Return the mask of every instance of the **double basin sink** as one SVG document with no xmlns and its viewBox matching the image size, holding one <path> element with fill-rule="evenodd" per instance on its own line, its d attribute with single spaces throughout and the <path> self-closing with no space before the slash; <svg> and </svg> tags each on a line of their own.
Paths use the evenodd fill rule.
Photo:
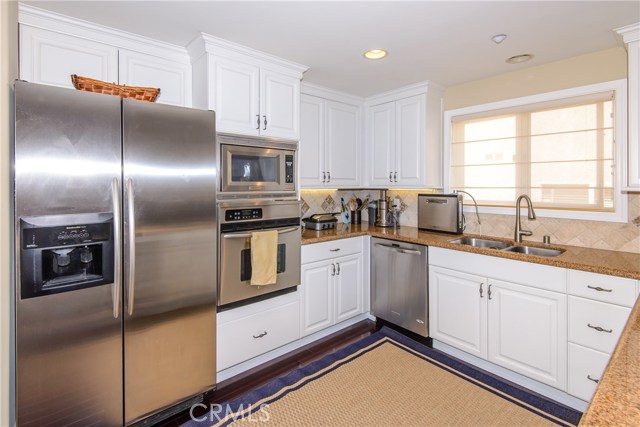
<svg viewBox="0 0 640 427">
<path fill-rule="evenodd" d="M 522 245 L 515 245 L 510 242 L 499 241 L 495 240 L 466 237 L 450 240 L 449 243 L 465 245 L 475 247 L 498 250 L 529 255 L 548 257 L 553 257 L 561 255 L 565 250 L 559 249 L 544 248 Z"/>
</svg>

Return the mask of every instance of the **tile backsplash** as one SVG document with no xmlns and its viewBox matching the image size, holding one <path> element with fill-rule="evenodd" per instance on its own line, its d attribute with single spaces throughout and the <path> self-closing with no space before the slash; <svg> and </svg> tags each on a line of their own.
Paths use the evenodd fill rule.
<svg viewBox="0 0 640 427">
<path fill-rule="evenodd" d="M 628 194 L 628 210 L 629 218 L 627 223 L 547 218 L 538 217 L 536 221 L 529 221 L 522 215 L 523 227 L 532 231 L 534 235 L 524 239 L 541 242 L 544 235 L 550 235 L 552 243 L 640 253 L 640 194 Z M 354 196 L 364 200 L 367 196 L 371 200 L 378 200 L 379 190 L 301 190 L 303 217 L 316 213 L 340 212 L 340 196 L 347 201 Z M 475 214 L 466 213 L 467 224 L 465 232 L 512 239 L 516 215 L 480 214 L 482 225 L 478 225 Z M 388 190 L 387 194 L 392 199 L 399 197 L 401 204 L 400 224 L 417 227 L 417 195 L 429 191 Z M 368 221 L 367 212 L 363 211 L 362 219 Z"/>
</svg>

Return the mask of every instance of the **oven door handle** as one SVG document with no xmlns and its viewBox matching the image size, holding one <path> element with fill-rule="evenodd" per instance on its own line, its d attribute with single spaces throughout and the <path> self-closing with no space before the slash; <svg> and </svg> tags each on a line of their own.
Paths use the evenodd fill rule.
<svg viewBox="0 0 640 427">
<path fill-rule="evenodd" d="M 252 237 L 252 233 L 227 233 L 223 234 L 223 239 L 229 239 L 248 238 Z M 291 232 L 295 231 L 299 229 L 299 227 L 292 227 L 290 228 L 278 230 L 278 234 L 282 234 Z"/>
</svg>

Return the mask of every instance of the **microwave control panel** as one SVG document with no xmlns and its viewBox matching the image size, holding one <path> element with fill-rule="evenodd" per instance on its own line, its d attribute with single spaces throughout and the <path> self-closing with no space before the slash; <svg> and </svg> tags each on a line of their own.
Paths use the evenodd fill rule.
<svg viewBox="0 0 640 427">
<path fill-rule="evenodd" d="M 294 156 L 292 155 L 285 155 L 285 183 L 290 184 L 294 182 Z"/>
<path fill-rule="evenodd" d="M 263 217 L 263 213 L 262 208 L 252 208 L 248 209 L 230 209 L 225 211 L 225 221 L 230 221 L 253 220 L 260 219 Z"/>
</svg>

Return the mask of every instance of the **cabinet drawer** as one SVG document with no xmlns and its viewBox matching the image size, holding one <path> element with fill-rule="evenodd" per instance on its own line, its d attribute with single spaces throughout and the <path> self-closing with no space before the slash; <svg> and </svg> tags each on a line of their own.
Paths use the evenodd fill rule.
<svg viewBox="0 0 640 427">
<path fill-rule="evenodd" d="M 327 242 L 305 245 L 302 246 L 301 253 L 301 260 L 302 264 L 320 261 L 327 259 L 358 253 L 362 252 L 362 237 L 353 237 L 355 238 L 340 239 Z"/>
<path fill-rule="evenodd" d="M 609 355 L 604 353 L 571 343 L 569 343 L 568 352 L 568 393 L 586 401 L 590 401 L 599 381 L 603 374 L 609 360 Z"/>
<path fill-rule="evenodd" d="M 569 294 L 580 296 L 597 300 L 631 307 L 634 305 L 636 297 L 636 281 L 631 279 L 617 277 L 575 270 L 569 270 L 568 281 Z"/>
<path fill-rule="evenodd" d="M 222 370 L 291 342 L 299 338 L 300 311 L 299 300 L 280 307 L 228 322 L 218 326 L 217 333 L 217 371 Z"/>
<path fill-rule="evenodd" d="M 629 316 L 630 309 L 628 308 L 572 296 L 569 296 L 569 341 L 579 344 L 607 353 L 612 353 Z"/>
</svg>

